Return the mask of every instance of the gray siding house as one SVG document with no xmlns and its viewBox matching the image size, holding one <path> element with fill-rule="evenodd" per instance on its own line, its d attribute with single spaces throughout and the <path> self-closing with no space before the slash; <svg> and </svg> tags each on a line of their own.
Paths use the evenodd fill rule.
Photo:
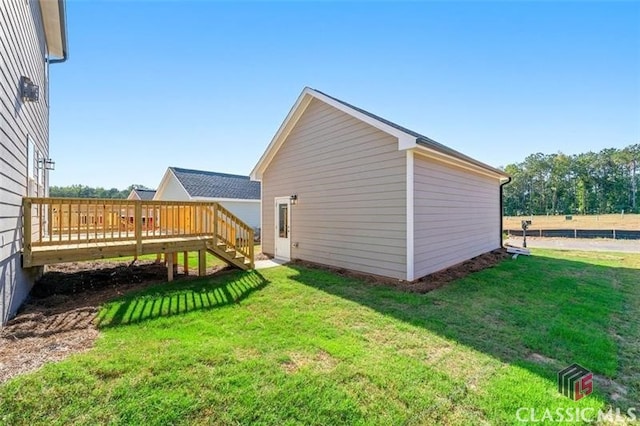
<svg viewBox="0 0 640 426">
<path fill-rule="evenodd" d="M 501 247 L 501 189 L 510 179 L 504 172 L 473 159 L 415 132 L 311 88 L 305 88 L 252 172 L 251 178 L 262 183 L 262 251 L 283 260 L 298 259 L 403 280 L 411 281 Z"/>
<path fill-rule="evenodd" d="M 2 0 L 0 4 L 0 236 L 0 325 L 4 323 L 13 316 L 28 294 L 36 277 L 42 272 L 41 268 L 23 269 L 21 265 L 22 223 L 22 196 L 47 196 L 49 179 L 47 167 L 49 158 L 49 64 L 66 60 L 67 52 L 64 0 L 21 1 L 17 0 Z M 37 97 L 35 91 L 37 85 L 38 90 Z"/>
<path fill-rule="evenodd" d="M 173 167 L 169 167 L 165 173 L 155 193 L 154 200 L 178 201 L 199 201 L 218 202 L 224 207 L 252 228 L 260 228 L 261 224 L 260 215 L 260 183 L 251 181 L 248 176 L 237 175 Z"/>
</svg>

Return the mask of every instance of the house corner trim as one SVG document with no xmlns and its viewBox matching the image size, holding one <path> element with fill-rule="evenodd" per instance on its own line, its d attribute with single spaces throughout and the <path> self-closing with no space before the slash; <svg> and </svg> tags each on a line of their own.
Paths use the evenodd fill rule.
<svg viewBox="0 0 640 426">
<path fill-rule="evenodd" d="M 411 149 L 406 152 L 406 279 L 410 282 L 415 279 L 414 262 L 414 218 L 414 153 Z"/>
</svg>

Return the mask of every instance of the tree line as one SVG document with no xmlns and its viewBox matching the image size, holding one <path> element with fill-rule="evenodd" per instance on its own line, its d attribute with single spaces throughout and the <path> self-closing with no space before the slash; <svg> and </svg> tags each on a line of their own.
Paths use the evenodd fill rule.
<svg viewBox="0 0 640 426">
<path fill-rule="evenodd" d="M 527 156 L 523 162 L 507 165 L 504 169 L 512 178 L 512 182 L 504 187 L 504 214 L 510 216 L 518 215 L 589 214 L 599 214 L 629 212 L 640 213 L 640 200 L 638 194 L 640 183 L 640 143 L 621 149 L 609 148 L 596 153 L 590 152 L 574 155 L 537 153 Z"/>
<path fill-rule="evenodd" d="M 49 189 L 49 195 L 52 197 L 63 197 L 86 198 L 97 198 L 120 199 L 126 199 L 130 193 L 132 189 L 149 189 L 142 185 L 130 185 L 127 189 L 121 190 L 115 188 L 107 189 L 100 187 L 96 187 L 96 188 L 83 185 L 71 185 L 69 186 L 51 186 Z"/>
<path fill-rule="evenodd" d="M 503 168 L 512 178 L 512 182 L 504 187 L 504 214 L 508 216 L 525 215 L 583 214 L 630 213 L 640 213 L 640 198 L 638 191 L 640 184 L 640 143 L 620 149 L 608 148 L 597 153 L 589 152 L 575 155 L 538 153 L 530 155 L 521 163 L 510 164 Z M 102 198 L 125 199 L 134 188 L 149 189 L 141 185 L 130 185 L 127 189 L 119 190 L 115 188 L 107 189 L 100 187 L 95 188 L 83 185 L 50 186 L 50 196 L 57 197 Z"/>
</svg>

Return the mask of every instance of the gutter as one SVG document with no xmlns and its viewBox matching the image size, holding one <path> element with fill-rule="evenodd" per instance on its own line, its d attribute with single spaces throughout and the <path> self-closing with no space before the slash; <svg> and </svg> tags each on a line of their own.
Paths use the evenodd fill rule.
<svg viewBox="0 0 640 426">
<path fill-rule="evenodd" d="M 63 63 L 68 59 L 67 44 L 67 38 L 66 15 L 66 10 L 64 2 L 66 0 L 58 0 L 58 5 L 60 17 L 61 36 L 62 40 L 63 50 L 63 57 L 59 59 L 48 59 L 49 64 Z"/>
<path fill-rule="evenodd" d="M 503 247 L 503 193 L 503 187 L 508 184 L 512 182 L 512 177 L 508 175 L 508 179 L 504 182 L 500 184 L 500 203 L 499 201 L 500 207 L 500 215 L 499 219 L 500 219 L 499 223 L 500 223 L 499 229 L 500 229 L 499 233 L 500 243 L 500 247 Z"/>
</svg>

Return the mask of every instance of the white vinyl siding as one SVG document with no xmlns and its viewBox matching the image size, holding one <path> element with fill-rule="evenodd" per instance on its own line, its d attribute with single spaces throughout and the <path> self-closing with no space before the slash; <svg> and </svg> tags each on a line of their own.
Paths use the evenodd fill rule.
<svg viewBox="0 0 640 426">
<path fill-rule="evenodd" d="M 499 179 L 440 163 L 417 154 L 414 157 L 414 193 L 415 277 L 419 278 L 426 275 L 454 265 L 499 247 L 500 216 L 499 211 Z"/>
<path fill-rule="evenodd" d="M 34 162 L 36 153 L 48 159 L 49 145 L 47 96 L 48 90 L 45 74 L 45 39 L 38 1 L 1 1 L 0 6 L 0 99 L 0 324 L 5 323 L 15 312 L 28 295 L 34 279 L 40 272 L 40 267 L 28 271 L 21 268 L 22 220 L 21 209 L 22 197 L 27 195 L 28 167 L 32 167 L 31 161 L 27 164 L 28 138 L 34 143 Z M 21 76 L 27 76 L 40 87 L 40 101 L 24 103 L 20 97 L 19 85 Z M 40 190 L 43 196 L 46 192 L 47 177 L 34 174 L 34 192 Z M 41 189 L 36 186 L 39 180 L 42 184 Z M 39 169 L 38 173 L 47 173 Z M 39 224 L 34 223 L 34 230 Z"/>
<path fill-rule="evenodd" d="M 298 195 L 298 204 L 291 207 L 291 257 L 337 267 L 402 279 L 406 277 L 406 154 L 398 150 L 397 139 L 314 98 L 310 103 L 263 174 L 262 185 L 262 246 L 265 253 L 274 254 L 274 198 L 283 196 Z"/>
<path fill-rule="evenodd" d="M 227 209 L 252 228 L 260 228 L 260 200 L 256 200 L 254 201 L 220 201 L 220 204 Z"/>
</svg>

